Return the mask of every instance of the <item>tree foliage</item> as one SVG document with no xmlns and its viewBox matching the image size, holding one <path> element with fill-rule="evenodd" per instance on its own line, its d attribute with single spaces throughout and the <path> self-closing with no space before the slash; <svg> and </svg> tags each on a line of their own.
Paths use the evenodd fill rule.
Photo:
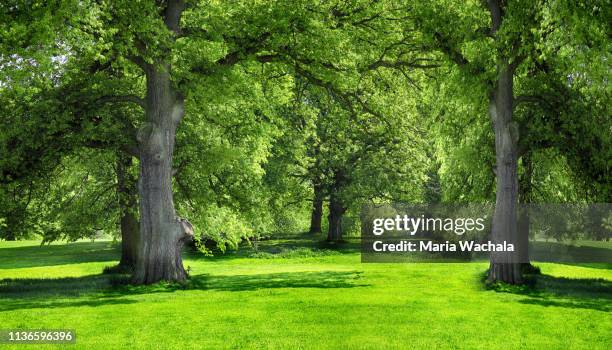
<svg viewBox="0 0 612 350">
<path fill-rule="evenodd" d="M 497 230 L 493 237 L 514 238 L 516 202 L 545 201 L 611 201 L 612 129 L 609 106 L 609 1 L 524 0 L 452 1 L 256 1 L 93 1 L 8 1 L 0 3 L 0 205 L 0 235 L 8 240 L 39 233 L 47 240 L 85 237 L 95 230 L 118 232 L 126 212 L 140 216 L 140 251 L 133 281 L 140 283 L 185 279 L 179 248 L 194 235 L 198 242 L 216 242 L 203 248 L 235 248 L 243 241 L 261 235 L 303 228 L 310 218 L 328 213 L 328 239 L 342 239 L 342 216 L 356 213 L 363 202 L 497 202 Z M 139 177 L 138 196 L 120 183 Z"/>
</svg>

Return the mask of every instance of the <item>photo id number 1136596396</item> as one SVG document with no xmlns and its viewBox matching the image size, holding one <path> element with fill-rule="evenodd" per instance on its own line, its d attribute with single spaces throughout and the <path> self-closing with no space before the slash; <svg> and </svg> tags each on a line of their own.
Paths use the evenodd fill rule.
<svg viewBox="0 0 612 350">
<path fill-rule="evenodd" d="M 76 334 L 74 330 L 62 329 L 4 329 L 0 331 L 0 343 L 29 344 L 48 344 L 71 343 L 76 343 Z"/>
</svg>

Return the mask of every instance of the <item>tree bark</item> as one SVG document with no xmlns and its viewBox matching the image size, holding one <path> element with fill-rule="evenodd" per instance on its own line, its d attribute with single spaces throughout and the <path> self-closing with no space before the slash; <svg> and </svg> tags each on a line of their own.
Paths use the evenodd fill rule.
<svg viewBox="0 0 612 350">
<path fill-rule="evenodd" d="M 315 184 L 314 189 L 313 205 L 311 214 L 310 233 L 313 234 L 322 232 L 321 225 L 322 221 L 323 207 L 323 199 L 322 186 L 319 184 Z"/>
<path fill-rule="evenodd" d="M 4 240 L 9 241 L 16 241 L 18 238 L 21 239 L 25 236 L 25 229 L 28 225 L 27 224 L 28 215 L 29 215 L 28 209 L 31 198 L 31 194 L 28 194 L 28 198 L 26 203 L 15 201 L 15 206 L 6 216 L 4 236 Z"/>
<path fill-rule="evenodd" d="M 498 81 L 491 100 L 490 111 L 493 123 L 495 134 L 496 168 L 497 179 L 496 192 L 496 206 L 493 220 L 492 235 L 493 243 L 504 243 L 513 244 L 515 248 L 519 248 L 517 221 L 518 184 L 517 159 L 518 128 L 512 120 L 513 112 L 513 82 L 512 84 L 513 74 L 507 63 L 500 63 L 498 67 Z M 518 255 L 511 252 L 492 252 L 489 273 L 489 281 L 500 281 L 513 284 L 521 283 L 522 279 Z"/>
<path fill-rule="evenodd" d="M 3 238 L 7 241 L 15 241 L 16 239 L 16 237 L 13 231 L 7 230 L 5 236 Z"/>
<path fill-rule="evenodd" d="M 138 284 L 151 284 L 162 280 L 181 282 L 185 280 L 187 275 L 182 263 L 181 252 L 185 243 L 193 239 L 193 228 L 187 220 L 177 217 L 173 202 L 172 179 L 173 174 L 172 167 L 176 130 L 184 114 L 184 98 L 176 89 L 171 79 L 171 67 L 168 60 L 157 60 L 152 64 L 139 56 L 130 58 L 143 69 L 146 77 L 145 116 L 146 122 L 139 128 L 137 136 L 140 156 L 140 171 L 138 185 L 140 204 L 140 239 L 136 266 L 131 282 Z M 182 0 L 168 0 L 163 11 L 163 17 L 166 28 L 173 33 L 175 39 L 180 35 L 180 19 L 186 3 Z M 167 48 L 167 55 L 171 55 L 171 49 Z"/>
<path fill-rule="evenodd" d="M 182 282 L 187 276 L 182 263 L 181 250 L 185 243 L 193 238 L 191 223 L 176 216 L 173 203 L 172 180 L 172 161 L 177 127 L 184 114 L 184 99 L 173 87 L 169 73 L 170 67 L 166 65 L 149 66 L 146 70 L 146 123 L 139 129 L 138 138 L 140 153 L 140 175 L 138 184 L 140 197 L 140 224 L 141 242 L 139 246 L 138 259 L 132 281 L 137 284 L 151 284 L 162 280 Z"/>
<path fill-rule="evenodd" d="M 518 258 L 523 267 L 524 272 L 530 264 L 529 257 L 529 239 L 530 231 L 529 204 L 531 201 L 531 185 L 533 168 L 530 153 L 528 152 L 521 157 L 524 171 L 519 182 L 519 202 L 520 204 L 518 222 L 518 233 L 519 237 L 518 252 Z"/>
<path fill-rule="evenodd" d="M 492 242 L 496 244 L 504 243 L 513 244 L 516 249 L 518 245 L 517 211 L 518 193 L 518 126 L 513 120 L 513 81 L 514 69 L 503 50 L 500 50 L 497 65 L 497 75 L 495 85 L 490 95 L 489 113 L 492 121 L 495 135 L 496 173 L 497 177 L 496 192 L 496 203 L 492 226 Z M 512 284 L 518 284 L 523 282 L 520 266 L 516 252 L 492 252 L 490 256 L 490 266 L 487 279 L 492 282 L 504 282 Z M 495 35 L 501 25 L 504 13 L 502 2 L 498 0 L 487 0 L 492 22 L 491 32 Z"/>
<path fill-rule="evenodd" d="M 122 248 L 121 261 L 120 259 L 119 268 L 126 271 L 133 271 L 137 262 L 138 250 L 138 246 L 140 238 L 139 223 L 137 218 L 138 212 L 138 198 L 137 179 L 129 172 L 132 165 L 132 157 L 123 152 L 118 152 L 117 159 L 117 191 L 118 195 L 120 212 L 120 225 Z"/>
<path fill-rule="evenodd" d="M 6 217 L 5 225 L 6 223 L 5 229 L 3 235 L 3 237 L 0 237 L 7 241 L 14 241 L 16 240 L 16 236 L 15 232 L 17 229 L 17 225 L 20 224 L 19 219 L 16 219 L 17 215 L 16 211 L 10 212 L 9 210 L 9 215 L 4 216 Z"/>
<path fill-rule="evenodd" d="M 344 204 L 340 195 L 340 191 L 345 183 L 345 179 L 342 171 L 336 171 L 334 177 L 334 182 L 330 194 L 328 224 L 328 234 L 327 241 L 337 242 L 342 241 L 342 218 L 347 209 Z"/>
<path fill-rule="evenodd" d="M 346 211 L 342 203 L 337 196 L 332 195 L 330 198 L 329 208 L 328 223 L 329 223 L 327 241 L 333 242 L 337 242 L 342 241 L 342 219 L 343 215 Z"/>
</svg>

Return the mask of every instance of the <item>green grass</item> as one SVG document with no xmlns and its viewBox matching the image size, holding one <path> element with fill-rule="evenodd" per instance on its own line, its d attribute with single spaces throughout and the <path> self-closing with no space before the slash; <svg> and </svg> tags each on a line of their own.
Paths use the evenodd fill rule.
<svg viewBox="0 0 612 350">
<path fill-rule="evenodd" d="M 464 349 L 612 349 L 612 271 L 609 265 L 578 266 L 540 263 L 543 275 L 537 278 L 534 287 L 486 289 L 481 281 L 486 263 L 464 263 L 361 264 L 355 242 L 342 245 L 339 250 L 296 236 L 284 240 L 259 242 L 258 252 L 249 249 L 219 257 L 205 257 L 186 253 L 185 265 L 189 266 L 192 277 L 186 286 L 164 284 L 142 287 L 124 285 L 122 276 L 101 274 L 102 268 L 116 263 L 119 248 L 110 242 L 59 244 L 40 247 L 37 242 L 0 242 L 0 328 L 60 328 L 77 330 L 76 345 L 0 345 L 10 349 L 208 349 L 409 349 Z"/>
</svg>

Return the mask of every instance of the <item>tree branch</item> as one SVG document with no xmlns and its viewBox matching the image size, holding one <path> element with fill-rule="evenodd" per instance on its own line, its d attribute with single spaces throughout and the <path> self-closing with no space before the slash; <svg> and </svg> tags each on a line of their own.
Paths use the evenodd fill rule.
<svg viewBox="0 0 612 350">
<path fill-rule="evenodd" d="M 118 145 L 119 149 L 129 155 L 138 159 L 140 158 L 140 154 L 139 150 L 137 146 L 125 144 L 117 145 L 111 142 L 104 141 L 98 140 L 89 140 L 85 142 L 84 141 L 84 145 L 89 148 L 100 149 L 109 150 L 107 149 L 112 149 Z"/>
<path fill-rule="evenodd" d="M 183 12 L 185 8 L 185 2 L 182 0 L 169 0 L 164 15 L 164 22 L 167 28 L 172 31 L 176 36 L 180 35 L 180 19 Z"/>
<path fill-rule="evenodd" d="M 434 37 L 438 44 L 438 46 L 441 50 L 444 53 L 455 63 L 459 66 L 466 66 L 470 64 L 470 63 L 461 53 L 457 48 L 450 44 L 450 42 L 448 39 L 438 32 L 434 33 Z"/>
<path fill-rule="evenodd" d="M 503 6 L 499 0 L 487 0 L 487 6 L 489 10 L 492 23 L 491 34 L 495 34 L 501 25 L 503 16 Z"/>
<path fill-rule="evenodd" d="M 97 99 L 97 102 L 102 104 L 109 103 L 133 103 L 138 105 L 144 109 L 146 105 L 144 100 L 141 98 L 135 95 L 118 95 L 116 96 L 103 96 Z"/>
<path fill-rule="evenodd" d="M 231 66 L 239 62 L 243 58 L 256 53 L 260 50 L 263 43 L 269 38 L 271 34 L 269 32 L 265 32 L 256 39 L 249 44 L 243 45 L 241 49 L 231 52 L 222 58 L 216 61 L 217 64 L 224 66 Z"/>
<path fill-rule="evenodd" d="M 422 68 L 420 69 L 437 68 L 441 66 L 438 64 L 421 64 L 416 62 L 426 60 L 424 59 L 419 59 L 412 61 L 387 61 L 382 59 L 372 63 L 367 68 L 371 70 L 374 70 L 380 67 L 391 68 L 395 69 L 407 67 L 408 68 Z"/>
</svg>

